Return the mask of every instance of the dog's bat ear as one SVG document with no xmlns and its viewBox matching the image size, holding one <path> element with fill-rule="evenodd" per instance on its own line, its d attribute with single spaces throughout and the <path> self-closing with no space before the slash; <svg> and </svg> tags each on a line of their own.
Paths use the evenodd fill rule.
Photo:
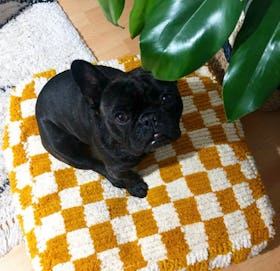
<svg viewBox="0 0 280 271">
<path fill-rule="evenodd" d="M 81 60 L 76 60 L 72 62 L 71 69 L 72 75 L 75 81 L 80 88 L 84 96 L 90 100 L 94 104 L 99 104 L 101 95 L 101 93 L 108 83 L 115 78 L 122 75 L 123 73 L 122 71 L 109 67 L 97 65 L 93 65 L 87 61 Z"/>
</svg>

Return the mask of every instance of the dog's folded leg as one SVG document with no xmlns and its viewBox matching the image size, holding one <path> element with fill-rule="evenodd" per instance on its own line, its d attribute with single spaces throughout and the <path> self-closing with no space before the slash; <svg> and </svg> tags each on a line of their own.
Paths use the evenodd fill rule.
<svg viewBox="0 0 280 271">
<path fill-rule="evenodd" d="M 39 121 L 38 124 L 40 132 L 42 143 L 46 150 L 55 157 L 60 160 L 76 168 L 83 169 L 91 169 L 96 171 L 102 174 L 105 170 L 104 164 L 97 160 L 90 157 L 90 150 L 89 146 L 83 143 L 73 136 L 68 134 L 63 130 L 51 122 L 49 121 Z"/>
</svg>

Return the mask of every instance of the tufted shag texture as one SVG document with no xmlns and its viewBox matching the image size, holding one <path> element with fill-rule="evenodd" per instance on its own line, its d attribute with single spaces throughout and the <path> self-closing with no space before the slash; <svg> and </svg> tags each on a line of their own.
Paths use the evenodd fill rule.
<svg viewBox="0 0 280 271">
<path fill-rule="evenodd" d="M 18 85 L 12 94 L 10 101 L 9 119 L 6 126 L 3 141 L 3 148 L 12 188 L 18 207 L 18 217 L 35 271 L 47 271 L 128 270 L 190 270 L 195 271 L 216 270 L 241 261 L 258 254 L 266 245 L 268 240 L 274 236 L 273 219 L 273 211 L 254 163 L 253 158 L 245 142 L 240 122 L 226 123 L 219 85 L 207 67 L 205 66 L 194 73 L 181 79 L 178 83 L 184 106 L 181 124 L 182 136 L 177 142 L 161 148 L 149 156 L 139 165 L 138 170 L 150 187 L 147 197 L 142 199 L 132 197 L 123 190 L 114 187 L 104 178 L 92 171 L 77 170 L 57 160 L 45 151 L 41 143 L 36 121 L 34 114 L 36 98 L 43 86 L 56 72 L 52 70 L 37 74 Z M 140 65 L 139 58 L 134 56 L 100 63 L 128 71 Z"/>
</svg>

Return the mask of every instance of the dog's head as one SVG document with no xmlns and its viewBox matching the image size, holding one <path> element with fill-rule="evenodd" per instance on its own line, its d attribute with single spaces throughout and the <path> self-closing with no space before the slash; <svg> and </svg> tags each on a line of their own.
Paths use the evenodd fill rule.
<svg viewBox="0 0 280 271">
<path fill-rule="evenodd" d="M 175 82 L 160 81 L 153 78 L 151 74 L 139 68 L 127 73 L 109 67 L 101 66 L 94 66 L 87 62 L 81 60 L 77 60 L 72 63 L 71 69 L 74 78 L 83 93 L 91 105 L 94 114 L 98 114 L 106 126 L 110 136 L 124 147 L 128 151 L 133 155 L 139 155 L 147 153 L 180 137 L 181 133 L 179 127 L 179 123 L 182 111 L 182 101 Z"/>
</svg>

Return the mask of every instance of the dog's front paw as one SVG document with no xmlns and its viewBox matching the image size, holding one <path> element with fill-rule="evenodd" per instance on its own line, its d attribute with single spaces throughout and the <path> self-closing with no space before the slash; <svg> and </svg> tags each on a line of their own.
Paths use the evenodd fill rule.
<svg viewBox="0 0 280 271">
<path fill-rule="evenodd" d="M 141 182 L 137 182 L 134 186 L 128 187 L 127 188 L 128 192 L 133 196 L 140 198 L 142 198 L 146 197 L 148 189 L 148 185 L 143 181 L 139 181 Z"/>
</svg>

